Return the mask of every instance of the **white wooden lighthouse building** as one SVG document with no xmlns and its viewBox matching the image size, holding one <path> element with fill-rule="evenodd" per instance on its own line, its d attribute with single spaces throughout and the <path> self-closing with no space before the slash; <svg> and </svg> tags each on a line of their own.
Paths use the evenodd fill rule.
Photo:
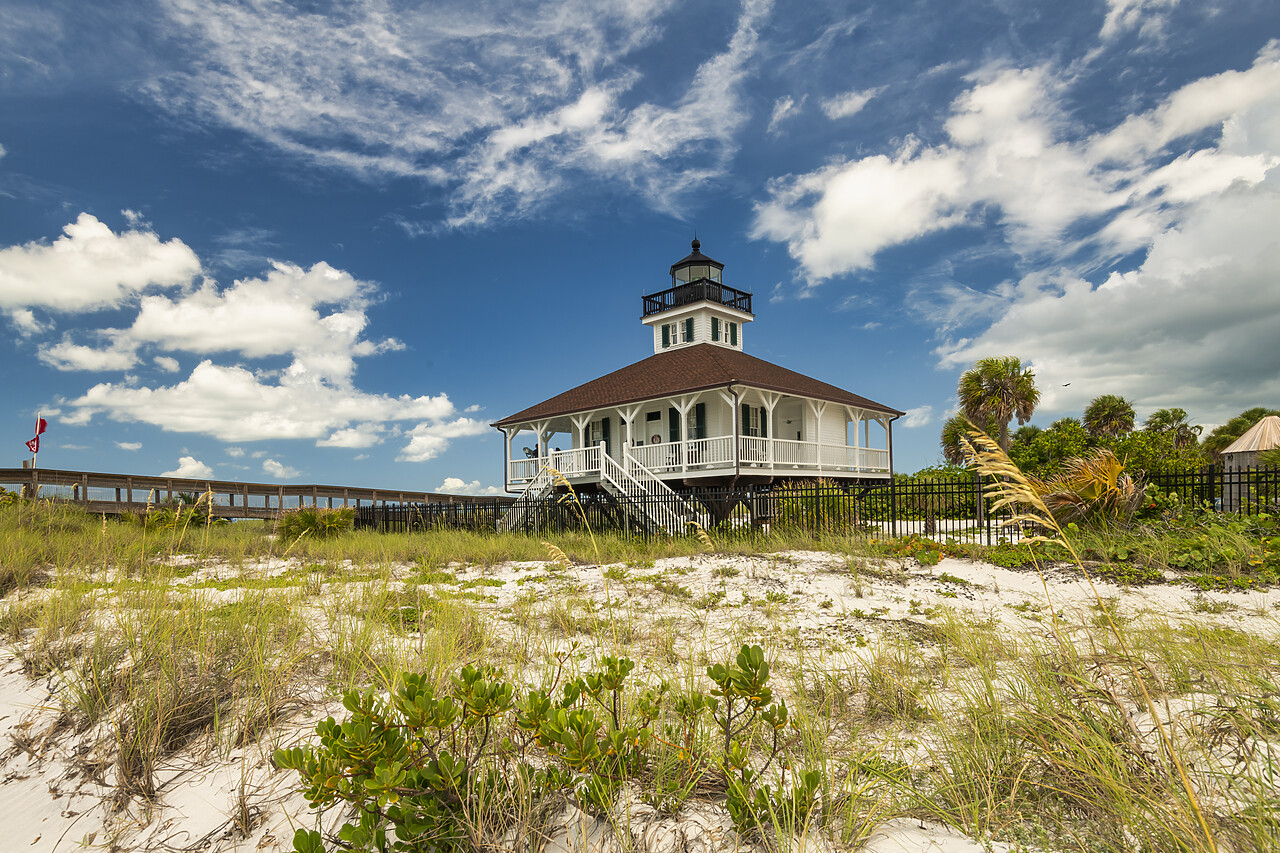
<svg viewBox="0 0 1280 853">
<path fill-rule="evenodd" d="M 642 323 L 651 329 L 654 353 L 650 357 L 569 390 L 492 424 L 504 433 L 504 471 L 507 490 L 523 492 L 504 526 L 513 528 L 521 519 L 521 510 L 552 494 L 558 474 L 578 488 L 601 488 L 636 506 L 661 504 L 650 496 L 696 493 L 700 489 L 815 478 L 857 482 L 889 479 L 892 474 L 892 423 L 900 411 L 745 353 L 744 328 L 754 319 L 751 294 L 723 283 L 724 265 L 704 255 L 696 238 L 690 254 L 670 267 L 671 287 L 643 298 Z M 671 517 L 644 519 L 650 526 L 684 528 L 678 513 Z"/>
</svg>

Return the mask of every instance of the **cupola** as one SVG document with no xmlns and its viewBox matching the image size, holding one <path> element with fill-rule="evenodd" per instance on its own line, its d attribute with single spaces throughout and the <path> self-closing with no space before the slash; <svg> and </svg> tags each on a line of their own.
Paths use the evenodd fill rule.
<svg viewBox="0 0 1280 853">
<path fill-rule="evenodd" d="M 700 250 L 700 241 L 695 238 L 691 244 L 692 253 L 671 266 L 672 287 L 704 281 L 721 284 L 724 265 L 702 254 Z"/>
<path fill-rule="evenodd" d="M 742 349 L 742 326 L 753 319 L 750 293 L 723 284 L 723 264 L 703 254 L 700 242 L 695 238 L 691 244 L 691 253 L 670 267 L 671 287 L 658 293 L 643 296 L 642 322 L 653 329 L 655 354 L 674 348 L 704 343 L 738 350 Z"/>
</svg>

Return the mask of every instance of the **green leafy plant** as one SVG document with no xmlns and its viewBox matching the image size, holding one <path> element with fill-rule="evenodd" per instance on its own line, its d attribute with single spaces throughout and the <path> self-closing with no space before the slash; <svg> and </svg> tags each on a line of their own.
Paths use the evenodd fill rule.
<svg viewBox="0 0 1280 853">
<path fill-rule="evenodd" d="M 1046 480 L 1031 479 L 1030 483 L 1058 524 L 1078 523 L 1106 530 L 1125 525 L 1131 520 L 1146 494 L 1124 469 L 1123 463 L 1108 449 L 1097 449 L 1087 455 L 1066 460 L 1057 475 Z"/>
<path fill-rule="evenodd" d="M 276 523 L 276 533 L 288 541 L 293 542 L 305 536 L 314 539 L 326 539 L 351 530 L 354 524 L 355 511 L 352 507 L 340 508 L 299 507 L 282 513 Z"/>
</svg>

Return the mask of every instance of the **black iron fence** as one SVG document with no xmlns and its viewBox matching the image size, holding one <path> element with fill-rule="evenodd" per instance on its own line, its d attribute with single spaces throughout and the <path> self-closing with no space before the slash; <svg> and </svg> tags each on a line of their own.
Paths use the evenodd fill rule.
<svg viewBox="0 0 1280 853">
<path fill-rule="evenodd" d="M 1217 510 L 1254 515 L 1263 512 L 1273 512 L 1280 509 L 1280 467 L 1259 467 L 1231 470 L 1214 466 L 1197 471 L 1169 473 L 1149 476 L 1147 480 L 1166 492 L 1176 494 L 1182 502 L 1195 505 L 1207 505 Z"/>
<path fill-rule="evenodd" d="M 399 531 L 441 529 L 454 529 L 493 532 L 499 519 L 513 503 L 509 497 L 508 498 L 479 499 L 458 503 L 408 503 L 358 507 L 356 511 L 355 522 L 356 529 L 374 529 L 388 532 Z"/>
<path fill-rule="evenodd" d="M 1018 510 L 1007 506 L 994 511 L 977 477 L 926 480 L 909 478 L 866 484 L 820 480 L 778 484 L 762 489 L 701 489 L 677 496 L 663 495 L 628 501 L 603 491 L 558 495 L 529 509 L 517 529 L 526 531 L 613 530 L 648 536 L 662 531 L 646 518 L 668 516 L 659 507 L 706 529 L 743 532 L 763 528 L 835 534 L 864 534 L 894 537 L 917 535 L 994 544 L 1002 539 L 1017 540 L 1023 531 L 1009 522 Z M 1251 514 L 1280 510 L 1280 468 L 1254 468 L 1236 472 L 1212 468 L 1200 471 L 1150 476 L 1149 480 L 1165 492 L 1175 493 L 1184 504 Z M 512 508 L 509 498 L 449 504 L 406 504 L 359 508 L 356 527 L 398 531 L 446 528 L 493 531 L 499 518 Z"/>
</svg>

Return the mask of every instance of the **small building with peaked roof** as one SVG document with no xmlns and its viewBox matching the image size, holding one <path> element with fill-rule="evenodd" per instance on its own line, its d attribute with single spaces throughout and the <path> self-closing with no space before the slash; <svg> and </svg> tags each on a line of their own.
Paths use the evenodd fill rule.
<svg viewBox="0 0 1280 853">
<path fill-rule="evenodd" d="M 690 254 L 670 267 L 670 287 L 643 297 L 641 322 L 652 331 L 653 355 L 535 404 L 492 424 L 504 434 L 504 480 L 508 491 L 522 491 L 520 502 L 531 503 L 553 491 L 555 474 L 578 489 L 593 488 L 632 496 L 639 502 L 656 495 L 687 495 L 713 487 L 769 484 L 781 480 L 823 478 L 851 484 L 892 478 L 892 423 L 902 411 L 745 353 L 745 326 L 753 321 L 752 294 L 723 282 L 723 264 L 703 254 L 696 238 Z"/>
<path fill-rule="evenodd" d="M 1222 452 L 1223 469 L 1226 475 L 1223 488 L 1223 510 L 1235 511 L 1249 499 L 1241 474 L 1251 468 L 1258 467 L 1258 454 L 1280 446 L 1280 416 L 1270 415 L 1262 418 L 1246 431 Z"/>
</svg>

